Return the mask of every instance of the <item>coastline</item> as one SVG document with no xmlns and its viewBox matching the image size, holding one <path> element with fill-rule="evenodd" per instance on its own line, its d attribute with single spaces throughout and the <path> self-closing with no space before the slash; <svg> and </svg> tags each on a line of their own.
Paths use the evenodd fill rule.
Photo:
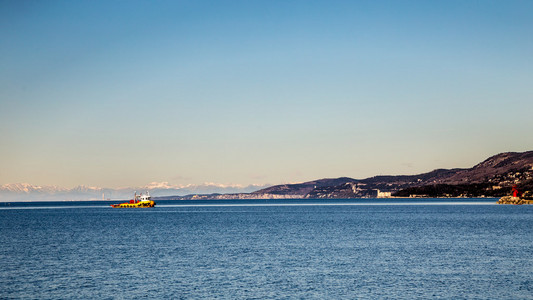
<svg viewBox="0 0 533 300">
<path fill-rule="evenodd" d="M 290 199 L 222 199 L 200 200 L 156 200 L 157 205 L 156 208 L 173 207 L 225 206 L 315 206 L 370 205 L 496 205 L 498 198 L 362 198 L 340 199 L 320 199 L 298 198 L 292 198 Z M 106 208 L 117 201 L 97 200 L 90 200 L 86 201 L 36 201 L 14 202 L 0 202 L 0 210 L 17 209 L 76 208 L 93 208 L 95 207 Z"/>
<path fill-rule="evenodd" d="M 529 205 L 533 204 L 533 200 L 523 199 L 519 197 L 507 196 L 503 196 L 505 197 L 501 197 L 497 202 L 497 204 L 517 205 Z"/>
</svg>

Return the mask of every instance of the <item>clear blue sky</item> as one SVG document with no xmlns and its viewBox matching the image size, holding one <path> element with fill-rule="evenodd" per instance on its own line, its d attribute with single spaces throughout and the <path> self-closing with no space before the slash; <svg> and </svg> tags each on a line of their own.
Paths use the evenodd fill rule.
<svg viewBox="0 0 533 300">
<path fill-rule="evenodd" d="M 414 174 L 438 168 L 469 167 L 498 152 L 533 150 L 533 1 L 34 1 L 0 1 L 0 184 L 20 182 L 71 187 L 80 184 L 113 187 L 142 185 L 152 181 L 167 181 L 173 184 L 213 182 L 238 184 L 298 182 L 326 177 L 363 178 L 380 174 Z"/>
</svg>

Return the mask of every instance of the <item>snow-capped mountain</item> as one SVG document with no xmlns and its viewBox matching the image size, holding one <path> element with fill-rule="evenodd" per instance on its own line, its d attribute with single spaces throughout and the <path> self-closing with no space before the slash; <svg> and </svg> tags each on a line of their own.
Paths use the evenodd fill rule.
<svg viewBox="0 0 533 300">
<path fill-rule="evenodd" d="M 34 193 L 53 193 L 68 190 L 66 189 L 61 187 L 55 186 L 38 186 L 32 185 L 28 183 L 15 183 L 13 184 L 7 184 L 0 186 L 0 191 L 4 192 L 21 193 L 27 193 L 25 194 Z"/>
<path fill-rule="evenodd" d="M 190 184 L 186 185 L 173 185 L 167 182 L 152 182 L 142 187 L 114 188 L 109 188 L 93 187 L 82 185 L 70 189 L 57 186 L 40 186 L 24 183 L 5 184 L 0 186 L 0 201 L 4 202 L 11 201 L 36 201 L 40 200 L 47 201 L 75 200 L 130 199 L 135 192 L 144 192 L 148 191 L 153 196 L 181 196 L 190 194 L 231 193 L 243 193 L 252 192 L 268 186 L 266 185 L 250 185 L 246 186 L 238 185 L 231 185 L 208 183 L 197 185 Z"/>
</svg>

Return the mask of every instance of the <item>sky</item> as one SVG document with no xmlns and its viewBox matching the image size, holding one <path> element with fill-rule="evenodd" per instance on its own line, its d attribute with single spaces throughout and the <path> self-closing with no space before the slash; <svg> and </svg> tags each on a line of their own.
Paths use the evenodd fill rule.
<svg viewBox="0 0 533 300">
<path fill-rule="evenodd" d="M 200 184 L 206 182 L 241 185 L 290 183 L 343 176 L 358 178 L 389 174 L 418 174 L 438 168 L 470 167 L 499 152 L 533 150 L 533 1 L 126 1 L 0 1 L 0 184 L 26 182 L 37 185 L 123 187 L 164 181 L 173 184 Z"/>
</svg>

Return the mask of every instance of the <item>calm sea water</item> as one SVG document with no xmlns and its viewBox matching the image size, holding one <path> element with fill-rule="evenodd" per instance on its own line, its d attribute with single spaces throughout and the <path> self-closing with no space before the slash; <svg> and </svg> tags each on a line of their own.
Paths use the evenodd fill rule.
<svg viewBox="0 0 533 300">
<path fill-rule="evenodd" d="M 242 201 L 194 202 L 162 201 L 154 209 L 112 209 L 101 202 L 69 203 L 33 203 L 0 205 L 0 298 L 64 299 L 69 298 L 151 298 L 196 299 L 200 298 L 261 299 L 335 299 L 386 298 L 401 299 L 424 298 L 513 299 L 533 299 L 533 206 L 514 206 L 492 205 L 495 200 L 430 200 L 426 202 L 399 201 L 347 200 L 324 202 L 278 200 L 257 202 Z"/>
</svg>

